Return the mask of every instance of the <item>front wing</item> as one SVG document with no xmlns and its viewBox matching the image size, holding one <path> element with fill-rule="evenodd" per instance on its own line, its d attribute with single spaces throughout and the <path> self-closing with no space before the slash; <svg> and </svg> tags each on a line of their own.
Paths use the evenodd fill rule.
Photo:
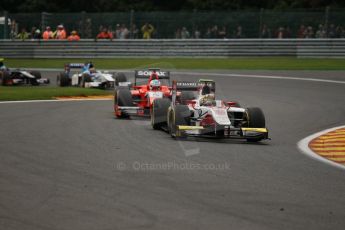
<svg viewBox="0 0 345 230">
<path fill-rule="evenodd" d="M 216 129 L 212 127 L 194 126 L 176 126 L 177 130 L 176 135 L 177 137 L 182 136 L 190 136 L 213 137 L 231 138 L 238 139 L 269 139 L 268 134 L 268 130 L 265 128 L 246 128 L 248 127 L 236 128 L 224 127 Z"/>
<path fill-rule="evenodd" d="M 119 114 L 119 115 L 123 114 L 131 116 L 150 116 L 150 109 L 148 108 L 144 108 L 136 106 L 117 106 L 117 109 L 114 110 L 121 114 Z"/>
</svg>

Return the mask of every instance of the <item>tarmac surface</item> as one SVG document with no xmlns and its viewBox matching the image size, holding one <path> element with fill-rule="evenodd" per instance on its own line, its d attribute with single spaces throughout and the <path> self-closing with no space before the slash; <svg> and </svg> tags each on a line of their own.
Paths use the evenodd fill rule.
<svg viewBox="0 0 345 230">
<path fill-rule="evenodd" d="M 240 101 L 243 107 L 259 106 L 263 109 L 272 140 L 256 144 L 239 141 L 219 141 L 200 139 L 181 141 L 174 140 L 166 133 L 152 130 L 149 121 L 141 119 L 120 120 L 113 118 L 112 101 L 84 101 L 0 104 L 0 229 L 50 229 L 54 230 L 89 229 L 274 229 L 345 229 L 345 171 L 312 159 L 298 151 L 296 143 L 310 134 L 345 123 L 345 84 L 310 81 L 222 76 L 210 73 L 208 77 L 216 81 L 218 98 Z M 320 72 L 314 71 L 229 71 L 218 73 L 325 79 L 345 82 L 345 72 L 337 71 Z M 206 76 L 190 75 L 174 72 L 171 79 L 197 80 Z M 48 72 L 43 75 L 55 79 L 56 73 Z"/>
</svg>

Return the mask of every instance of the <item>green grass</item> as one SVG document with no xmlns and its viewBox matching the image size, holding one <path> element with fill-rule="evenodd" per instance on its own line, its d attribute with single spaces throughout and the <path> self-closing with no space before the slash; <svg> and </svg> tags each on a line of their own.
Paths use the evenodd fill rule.
<svg viewBox="0 0 345 230">
<path fill-rule="evenodd" d="M 142 58 L 94 59 L 92 60 L 97 68 L 104 69 L 135 69 L 151 67 L 158 67 L 169 70 L 180 69 L 195 69 L 206 70 L 221 69 L 225 70 L 229 69 L 256 70 L 345 70 L 345 59 L 303 59 L 284 57 L 270 57 L 266 58 L 212 58 L 207 59 L 193 58 Z M 110 94 L 112 92 L 95 89 L 89 89 L 69 87 L 65 88 L 55 87 L 0 87 L 0 101 L 11 100 L 27 100 L 50 99 L 60 96 L 74 96 L 103 95 Z M 5 62 L 8 67 L 13 68 L 17 67 L 36 68 L 57 68 L 62 70 L 64 63 L 72 62 L 77 63 L 82 63 L 88 61 L 88 59 L 6 59 Z"/>
<path fill-rule="evenodd" d="M 71 87 L 63 87 L 65 88 L 57 87 L 47 87 L 21 86 L 0 86 L 0 101 L 28 100 L 36 100 L 53 99 L 54 97 L 67 96 L 80 96 L 103 95 L 107 95 L 112 94 L 112 91 L 106 91 L 98 89 L 81 88 Z"/>
<path fill-rule="evenodd" d="M 177 69 L 203 69 L 207 70 L 218 69 L 266 70 L 345 70 L 345 59 L 307 59 L 287 57 L 262 57 L 258 58 L 199 58 L 146 58 L 92 59 L 93 62 L 97 68 L 106 69 L 128 69 L 152 67 L 158 67 L 172 70 Z M 73 62 L 81 62 L 82 63 L 90 59 L 6 59 L 5 62 L 8 67 L 52 68 L 56 68 L 63 69 L 64 63 Z"/>
</svg>

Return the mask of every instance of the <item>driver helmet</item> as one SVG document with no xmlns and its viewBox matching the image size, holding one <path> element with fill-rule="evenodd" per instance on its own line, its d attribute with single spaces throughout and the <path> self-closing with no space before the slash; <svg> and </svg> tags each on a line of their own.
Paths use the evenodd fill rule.
<svg viewBox="0 0 345 230">
<path fill-rule="evenodd" d="M 200 99 L 199 103 L 201 104 L 199 105 L 206 106 L 214 106 L 215 104 L 215 95 L 213 94 L 205 94 L 207 95 L 203 95 Z"/>
<path fill-rule="evenodd" d="M 204 85 L 203 86 L 201 90 L 201 95 L 206 95 L 211 93 L 211 88 L 206 84 Z"/>
<path fill-rule="evenodd" d="M 155 79 L 156 80 L 152 80 L 150 83 L 150 90 L 159 90 L 161 85 L 161 82 L 159 80 Z"/>
</svg>

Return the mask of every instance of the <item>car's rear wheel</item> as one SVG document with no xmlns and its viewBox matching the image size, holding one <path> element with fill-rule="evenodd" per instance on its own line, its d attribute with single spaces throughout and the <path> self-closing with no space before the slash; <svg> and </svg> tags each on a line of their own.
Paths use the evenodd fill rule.
<svg viewBox="0 0 345 230">
<path fill-rule="evenodd" d="M 195 93 L 191 91 L 182 91 L 180 95 L 180 102 L 183 104 L 185 104 L 186 101 L 192 100 L 196 99 Z"/>
<path fill-rule="evenodd" d="M 160 99 L 155 99 L 153 102 L 151 113 L 151 124 L 153 128 L 153 129 L 157 130 L 162 128 L 163 126 L 167 125 L 167 112 L 169 107 L 171 103 L 169 99 L 165 98 L 158 98 Z"/>
<path fill-rule="evenodd" d="M 69 86 L 69 76 L 65 73 L 60 73 L 57 77 L 57 85 L 62 87 Z"/>
<path fill-rule="evenodd" d="M 0 79 L 1 77 L 0 82 L 1 84 L 0 85 L 6 86 L 11 79 L 10 73 L 6 71 L 2 71 L 1 73 L 0 71 Z"/>
<path fill-rule="evenodd" d="M 252 128 L 265 128 L 265 117 L 263 112 L 260 108 L 256 107 L 251 107 L 253 108 L 248 108 L 246 109 L 246 113 L 247 127 Z M 247 141 L 250 142 L 257 142 L 262 140 L 264 138 L 260 137 L 255 137 L 251 138 L 247 138 Z"/>
<path fill-rule="evenodd" d="M 130 116 L 125 112 L 120 110 L 119 107 L 119 106 L 123 106 L 130 107 L 134 105 L 131 93 L 129 89 L 121 88 L 119 89 L 117 89 L 114 94 L 114 108 L 115 116 L 118 118 L 127 118 Z"/>
<path fill-rule="evenodd" d="M 115 86 L 119 86 L 119 83 L 122 82 L 127 82 L 127 79 L 124 73 L 120 72 L 118 72 L 117 74 L 116 72 L 115 79 Z"/>
</svg>

